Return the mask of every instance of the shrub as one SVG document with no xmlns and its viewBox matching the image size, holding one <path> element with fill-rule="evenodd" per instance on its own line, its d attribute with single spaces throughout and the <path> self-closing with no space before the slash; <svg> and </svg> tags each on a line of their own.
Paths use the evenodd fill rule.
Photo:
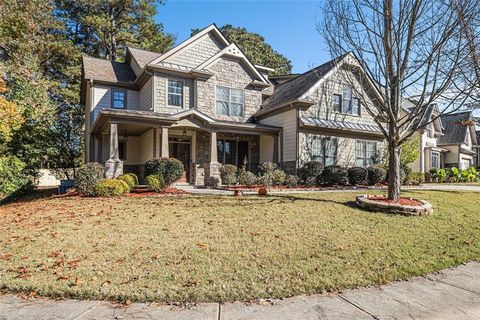
<svg viewBox="0 0 480 320">
<path fill-rule="evenodd" d="M 293 175 L 288 175 L 285 182 L 288 187 L 291 188 L 298 186 L 298 185 L 299 180 L 297 176 Z"/>
<path fill-rule="evenodd" d="M 313 185 L 317 184 L 317 181 L 319 177 L 321 177 L 322 172 L 324 167 L 322 163 L 319 161 L 309 161 L 304 164 L 298 171 L 298 176 L 300 183 L 302 183 L 306 185 Z"/>
<path fill-rule="evenodd" d="M 126 173 L 125 175 L 132 177 L 132 178 L 134 182 L 134 186 L 138 185 L 139 184 L 139 180 L 137 175 L 134 173 Z"/>
<path fill-rule="evenodd" d="M 128 174 L 124 174 L 117 177 L 117 179 L 121 180 L 126 182 L 129 187 L 130 190 L 134 188 L 136 186 L 136 182 L 135 178 Z"/>
<path fill-rule="evenodd" d="M 252 186 L 256 184 L 257 182 L 257 176 L 253 173 L 249 171 L 241 171 L 241 174 L 239 174 L 239 184 L 248 186 Z"/>
<path fill-rule="evenodd" d="M 286 179 L 286 175 L 284 171 L 279 169 L 275 169 L 270 175 L 271 176 L 271 180 L 273 185 L 282 185 L 284 184 Z"/>
<path fill-rule="evenodd" d="M 110 196 L 119 196 L 123 194 L 128 193 L 130 189 L 126 182 L 122 180 L 116 179 L 102 179 L 95 185 L 94 190 L 94 195 L 103 197 Z"/>
<path fill-rule="evenodd" d="M 323 170 L 321 177 L 323 182 L 324 183 L 328 185 L 343 185 L 347 184 L 348 180 L 348 173 L 346 168 L 336 165 L 329 165 L 331 166 L 326 166 Z"/>
<path fill-rule="evenodd" d="M 438 170 L 436 174 L 436 181 L 439 182 L 445 182 L 448 177 L 449 173 L 446 169 L 438 169 Z"/>
<path fill-rule="evenodd" d="M 145 181 L 147 186 L 148 190 L 155 192 L 159 192 L 163 190 L 166 186 L 166 185 L 163 178 L 161 176 L 157 175 L 150 175 L 148 176 L 147 176 Z"/>
<path fill-rule="evenodd" d="M 425 173 L 419 172 L 410 172 L 405 182 L 407 184 L 415 185 L 419 185 L 425 182 Z"/>
<path fill-rule="evenodd" d="M 206 182 L 208 187 L 215 188 L 219 186 L 220 184 L 220 180 L 219 178 L 214 176 L 209 176 L 211 177 L 207 178 L 207 182 Z"/>
<path fill-rule="evenodd" d="M 12 156 L 10 157 L 0 157 L 0 197 L 7 196 L 13 193 L 26 187 L 31 185 L 31 182 L 27 175 L 24 172 L 26 164 L 16 157 Z"/>
<path fill-rule="evenodd" d="M 348 169 L 348 178 L 349 184 L 354 185 L 363 184 L 367 182 L 368 174 L 368 172 L 366 168 L 360 167 L 352 167 Z"/>
<path fill-rule="evenodd" d="M 472 167 L 471 167 L 461 171 L 461 177 L 463 182 L 474 182 L 478 180 L 478 176 L 476 168 Z"/>
<path fill-rule="evenodd" d="M 237 174 L 237 167 L 234 165 L 228 164 L 224 164 L 226 165 L 221 166 L 219 170 L 220 170 L 221 180 L 222 178 L 222 184 L 227 185 L 233 185 L 237 183 L 238 181 L 236 174 Z"/>
<path fill-rule="evenodd" d="M 161 176 L 166 186 L 169 186 L 182 177 L 184 171 L 184 167 L 181 161 L 174 158 L 161 158 L 157 159 L 153 159 L 146 162 L 145 167 L 145 176 L 154 175 Z"/>
<path fill-rule="evenodd" d="M 264 175 L 274 173 L 272 172 L 278 168 L 278 167 L 276 163 L 269 161 L 260 165 L 260 172 Z"/>
<path fill-rule="evenodd" d="M 104 178 L 104 167 L 100 163 L 92 162 L 93 163 L 88 163 L 79 168 L 76 175 L 75 182 L 75 187 L 78 192 L 83 195 L 95 195 L 95 188 L 98 182 Z"/>
<path fill-rule="evenodd" d="M 378 166 L 369 166 L 367 169 L 368 173 L 367 180 L 369 185 L 376 185 L 376 184 L 384 182 L 386 178 L 386 170 Z"/>
<path fill-rule="evenodd" d="M 409 178 L 410 178 L 413 171 L 408 165 L 401 165 L 400 168 L 400 180 L 402 184 L 408 184 L 409 182 Z"/>
</svg>

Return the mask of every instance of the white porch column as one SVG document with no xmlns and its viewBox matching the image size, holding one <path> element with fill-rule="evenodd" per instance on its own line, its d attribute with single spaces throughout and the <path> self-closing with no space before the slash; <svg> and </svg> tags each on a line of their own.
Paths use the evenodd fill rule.
<svg viewBox="0 0 480 320">
<path fill-rule="evenodd" d="M 166 126 L 162 127 L 161 138 L 161 157 L 165 157 L 168 158 L 169 156 L 169 150 L 168 131 L 168 127 L 164 127 Z"/>
<path fill-rule="evenodd" d="M 217 132 L 215 131 L 211 131 L 210 154 L 210 163 L 212 164 L 216 164 L 218 163 L 217 148 Z"/>
<path fill-rule="evenodd" d="M 115 122 L 110 122 L 110 152 L 109 159 L 112 160 L 119 160 L 118 143 L 118 134 L 117 123 Z"/>
<path fill-rule="evenodd" d="M 110 143 L 109 147 L 110 151 L 109 158 L 105 164 L 105 177 L 109 179 L 118 177 L 119 175 L 123 174 L 123 162 L 119 159 L 118 144 L 118 131 L 117 122 L 110 122 Z"/>
</svg>

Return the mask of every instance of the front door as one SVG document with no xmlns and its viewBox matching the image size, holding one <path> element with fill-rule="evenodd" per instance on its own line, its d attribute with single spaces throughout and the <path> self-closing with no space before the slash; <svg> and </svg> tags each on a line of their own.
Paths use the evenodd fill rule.
<svg viewBox="0 0 480 320">
<path fill-rule="evenodd" d="M 181 142 L 173 141 L 175 142 L 170 142 L 169 149 L 170 147 L 170 157 L 175 158 L 179 160 L 183 163 L 184 168 L 184 172 L 179 182 L 189 182 L 190 164 L 190 142 Z"/>
</svg>

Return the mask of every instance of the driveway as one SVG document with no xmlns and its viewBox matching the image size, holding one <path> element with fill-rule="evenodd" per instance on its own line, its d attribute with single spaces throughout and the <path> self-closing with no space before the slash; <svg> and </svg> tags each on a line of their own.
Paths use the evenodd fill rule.
<svg viewBox="0 0 480 320">
<path fill-rule="evenodd" d="M 283 319 L 287 320 L 308 319 L 340 319 L 344 320 L 355 319 L 450 319 L 455 320 L 472 319 L 480 319 L 480 263 L 472 262 L 454 269 L 449 269 L 437 274 L 382 286 L 350 290 L 340 293 L 324 295 L 301 296 L 280 300 L 264 300 L 247 304 L 240 302 L 220 304 L 216 303 L 207 303 L 186 307 L 141 303 L 133 303 L 127 306 L 98 301 L 61 300 L 57 301 L 42 298 L 34 299 L 25 299 L 12 295 L 0 295 L 0 319 L 30 320 L 63 319 L 73 320 L 88 319 L 199 319 L 220 320 L 261 319 L 272 320 Z"/>
</svg>

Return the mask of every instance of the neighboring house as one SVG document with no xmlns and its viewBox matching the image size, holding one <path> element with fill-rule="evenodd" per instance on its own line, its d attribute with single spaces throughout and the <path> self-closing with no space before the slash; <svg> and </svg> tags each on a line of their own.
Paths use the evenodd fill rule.
<svg viewBox="0 0 480 320">
<path fill-rule="evenodd" d="M 443 163 L 444 167 L 457 167 L 461 169 L 465 169 L 475 165 L 474 161 L 476 152 L 475 153 L 474 148 L 477 144 L 477 136 L 475 130 L 475 125 L 473 120 L 473 116 L 471 110 L 466 112 L 461 112 L 441 116 L 441 121 L 443 125 L 443 136 L 438 138 L 437 145 L 447 150 Z"/>
<path fill-rule="evenodd" d="M 476 131 L 476 134 L 477 144 L 473 146 L 473 151 L 475 152 L 474 159 L 474 166 L 479 167 L 480 165 L 480 144 L 479 146 L 480 140 L 480 131 Z"/>
<path fill-rule="evenodd" d="M 348 54 L 328 62 L 301 75 L 278 76 L 269 78 L 268 74 L 272 69 L 252 64 L 235 43 L 228 42 L 215 25 L 211 25 L 164 54 L 128 48 L 124 64 L 85 56 L 83 62 L 81 102 L 85 105 L 85 126 L 86 162 L 105 162 L 107 176 L 112 177 L 124 172 L 134 172 L 142 176 L 145 161 L 159 157 L 175 157 L 185 165 L 184 181 L 197 185 L 203 185 L 209 176 L 219 176 L 219 166 L 223 164 L 245 165 L 248 170 L 256 171 L 259 164 L 268 161 L 279 162 L 287 172 L 293 173 L 306 161 L 319 160 L 326 164 L 355 165 L 366 166 L 372 164 L 377 155 L 383 148 L 383 135 L 363 106 L 381 101 L 374 85 L 367 81 L 368 93 L 363 99 L 354 94 L 363 88 L 358 81 L 352 88 L 344 78 L 353 69 L 362 71 L 353 55 Z"/>
</svg>

